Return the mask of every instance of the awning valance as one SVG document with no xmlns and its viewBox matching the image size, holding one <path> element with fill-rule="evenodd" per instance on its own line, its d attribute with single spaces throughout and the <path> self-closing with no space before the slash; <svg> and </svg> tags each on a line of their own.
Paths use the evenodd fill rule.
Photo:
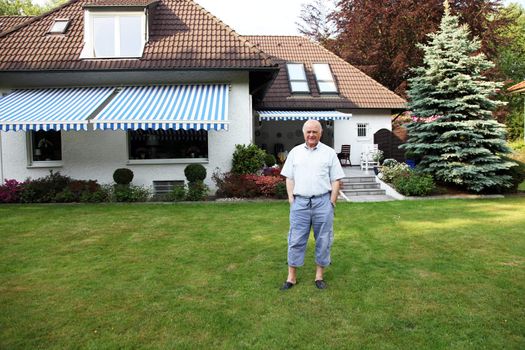
<svg viewBox="0 0 525 350">
<path fill-rule="evenodd" d="M 225 130 L 228 126 L 229 85 L 225 84 L 211 84 L 207 85 L 138 86 L 132 87 L 124 87 L 112 101 L 92 120 L 95 129 L 125 130 L 130 129 L 186 129 Z"/>
<path fill-rule="evenodd" d="M 302 120 L 307 120 L 311 119 L 318 120 L 346 120 L 351 119 L 352 115 L 348 113 L 344 113 L 336 111 L 277 111 L 262 110 L 258 111 L 259 116 L 259 120 L 264 121 L 279 121 Z"/>
<path fill-rule="evenodd" d="M 87 130 L 88 119 L 105 100 L 111 95 L 115 88 L 111 87 L 85 87 L 83 88 L 59 88 L 37 89 L 24 89 L 16 90 L 0 99 L 0 131 L 19 130 Z"/>
</svg>

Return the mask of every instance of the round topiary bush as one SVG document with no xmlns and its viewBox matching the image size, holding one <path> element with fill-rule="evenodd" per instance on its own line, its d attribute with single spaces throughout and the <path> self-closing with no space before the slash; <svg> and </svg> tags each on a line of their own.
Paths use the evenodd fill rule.
<svg viewBox="0 0 525 350">
<path fill-rule="evenodd" d="M 203 181 L 206 177 L 206 170 L 204 166 L 200 164 L 191 164 L 185 167 L 184 173 L 189 183 L 194 183 L 198 181 Z"/>
<path fill-rule="evenodd" d="M 266 154 L 264 158 L 264 163 L 265 163 L 267 167 L 271 167 L 276 164 L 276 159 L 274 155 L 266 153 Z"/>
<path fill-rule="evenodd" d="M 239 144 L 234 147 L 236 148 L 232 158 L 232 172 L 239 175 L 246 174 L 253 174 L 262 169 L 265 163 L 265 156 L 266 152 L 254 144 L 246 145 L 239 145 Z"/>
<path fill-rule="evenodd" d="M 132 171 L 130 169 L 124 168 L 119 168 L 118 170 L 117 168 L 113 174 L 113 178 L 116 183 L 122 185 L 126 185 L 130 184 L 133 179 L 134 175 Z"/>
</svg>

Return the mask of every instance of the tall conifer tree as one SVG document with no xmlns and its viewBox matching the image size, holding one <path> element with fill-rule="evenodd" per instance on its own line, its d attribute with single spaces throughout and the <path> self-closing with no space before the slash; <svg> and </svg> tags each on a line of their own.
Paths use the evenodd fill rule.
<svg viewBox="0 0 525 350">
<path fill-rule="evenodd" d="M 429 35 L 429 45 L 418 45 L 424 52 L 424 65 L 413 70 L 415 77 L 409 79 L 409 105 L 414 115 L 415 121 L 408 126 L 409 134 L 408 142 L 404 146 L 405 150 L 413 154 L 421 160 L 418 166 L 422 171 L 432 174 L 437 181 L 458 185 L 470 191 L 477 192 L 510 186 L 511 177 L 506 172 L 515 164 L 504 160 L 499 155 L 510 151 L 505 142 L 505 130 L 503 125 L 494 120 L 491 112 L 499 102 L 490 99 L 495 93 L 499 84 L 486 80 L 482 73 L 494 65 L 482 54 L 476 54 L 480 47 L 479 39 L 470 40 L 468 27 L 459 25 L 458 17 L 451 15 L 448 2 L 445 0 L 445 10 L 438 32 Z"/>
</svg>

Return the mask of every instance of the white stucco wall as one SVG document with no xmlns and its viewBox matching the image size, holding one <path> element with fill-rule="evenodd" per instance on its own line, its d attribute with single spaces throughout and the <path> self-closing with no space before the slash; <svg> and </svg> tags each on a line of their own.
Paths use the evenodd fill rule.
<svg viewBox="0 0 525 350">
<path fill-rule="evenodd" d="M 62 166 L 57 168 L 41 167 L 32 167 L 29 161 L 27 136 L 26 132 L 2 132 L 0 150 L 1 154 L 2 168 L 1 174 L 4 179 L 15 179 L 21 181 L 29 177 L 35 178 L 47 175 L 50 169 L 78 179 L 95 179 L 102 183 L 113 183 L 112 174 L 116 168 L 129 167 L 135 174 L 133 184 L 151 186 L 153 180 L 185 180 L 184 169 L 187 164 L 129 164 L 127 150 L 127 140 L 125 131 L 92 131 L 62 131 Z M 248 73 L 238 72 L 227 72 L 220 74 L 214 74 L 212 78 L 214 82 L 227 83 L 231 84 L 229 100 L 229 131 L 208 131 L 208 162 L 203 163 L 207 170 L 207 177 L 205 181 L 213 190 L 214 185 L 211 179 L 212 174 L 216 168 L 226 172 L 231 166 L 231 157 L 236 144 L 247 144 L 252 142 L 252 110 L 249 89 Z M 169 83 L 178 83 L 173 78 Z M 186 77 L 180 82 L 188 82 Z M 198 83 L 204 81 L 192 81 Z"/>
<path fill-rule="evenodd" d="M 341 145 L 346 144 L 351 144 L 351 157 L 350 157 L 352 165 L 359 165 L 362 146 L 364 144 L 373 144 L 373 134 L 383 128 L 391 130 L 391 111 L 386 109 L 382 110 L 345 110 L 344 112 L 352 113 L 352 117 L 351 120 L 334 121 L 334 148 L 338 153 L 341 149 Z M 357 123 L 368 123 L 369 127 L 367 137 L 357 137 Z"/>
</svg>

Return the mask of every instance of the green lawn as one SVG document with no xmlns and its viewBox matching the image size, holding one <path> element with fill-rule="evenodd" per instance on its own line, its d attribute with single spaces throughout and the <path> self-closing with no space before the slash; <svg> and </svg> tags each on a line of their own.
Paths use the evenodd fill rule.
<svg viewBox="0 0 525 350">
<path fill-rule="evenodd" d="M 0 205 L 0 349 L 58 349 L 69 348 L 104 349 L 184 349 L 207 348 L 232 349 L 316 349 L 320 348 L 379 349 L 525 349 L 525 196 L 504 199 L 474 200 L 403 201 L 380 203 L 340 203 L 337 207 L 332 265 L 325 273 L 329 288 L 321 292 L 314 287 L 313 243 L 309 245 L 307 263 L 299 272 L 298 286 L 287 292 L 277 290 L 286 277 L 286 245 L 288 206 L 285 202 L 259 203 L 149 204 L 127 205 Z"/>
</svg>

